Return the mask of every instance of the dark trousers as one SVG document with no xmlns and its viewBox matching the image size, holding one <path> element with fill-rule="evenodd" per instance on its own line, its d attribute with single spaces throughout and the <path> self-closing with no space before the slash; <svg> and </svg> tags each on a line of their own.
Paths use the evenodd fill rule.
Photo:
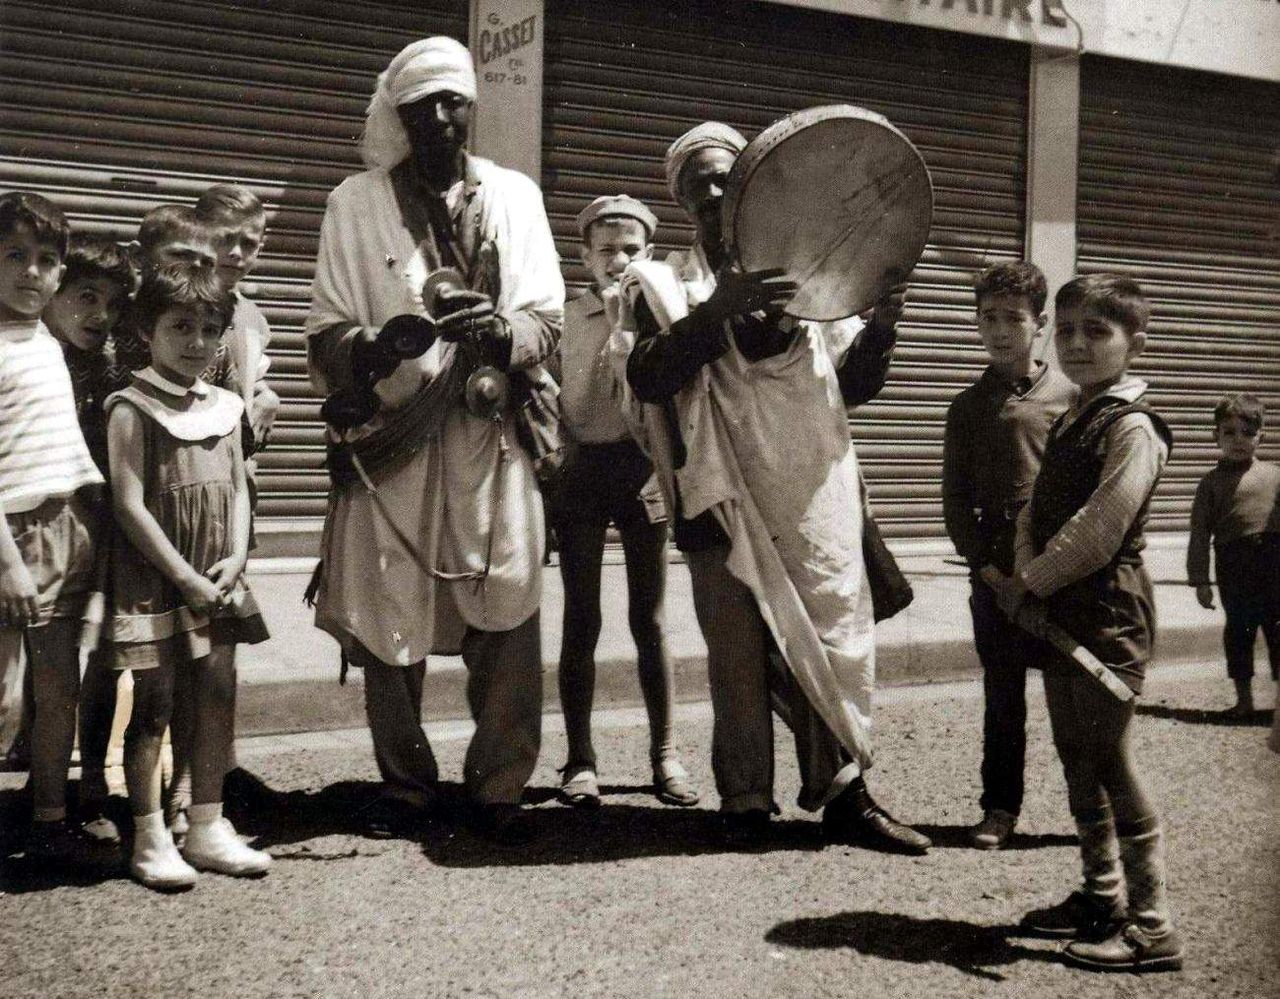
<svg viewBox="0 0 1280 999">
<path fill-rule="evenodd" d="M 1258 629 L 1262 631 L 1268 650 L 1272 675 L 1276 678 L 1280 669 L 1280 534 L 1268 533 L 1241 538 L 1215 547 L 1216 574 L 1226 621 L 1223 636 L 1228 675 L 1234 680 L 1248 681 L 1254 675 L 1254 648 Z"/>
<path fill-rule="evenodd" d="M 992 590 L 975 578 L 970 600 L 976 649 L 983 668 L 984 695 L 982 781 L 980 805 L 984 811 L 999 809 L 1015 815 L 1019 814 L 1024 794 L 1025 734 L 1026 710 L 1025 687 L 1027 668 L 1041 666 L 1047 653 L 1046 645 L 1012 623 L 999 608 Z"/>
<path fill-rule="evenodd" d="M 536 764 L 540 743 L 542 690 L 539 616 L 536 612 L 522 624 L 508 631 L 489 632 L 467 627 L 461 651 L 467 671 L 467 699 L 476 728 L 464 759 L 464 784 L 470 799 L 477 804 L 518 803 Z M 425 662 L 404 666 L 383 663 L 357 644 L 350 651 L 352 664 L 364 668 L 366 710 L 377 765 L 388 795 L 421 805 L 431 796 L 438 778 L 437 764 L 421 723 Z"/>
<path fill-rule="evenodd" d="M 845 773 L 851 762 L 837 739 L 781 663 L 770 631 L 750 590 L 730 573 L 726 564 L 729 548 L 722 546 L 703 551 L 686 552 L 696 616 L 708 650 L 708 676 L 713 713 L 712 766 L 722 811 L 730 813 L 773 808 L 774 748 L 771 709 L 778 711 L 793 731 L 801 782 L 800 807 L 816 811 L 843 779 L 845 783 L 854 775 Z"/>
</svg>

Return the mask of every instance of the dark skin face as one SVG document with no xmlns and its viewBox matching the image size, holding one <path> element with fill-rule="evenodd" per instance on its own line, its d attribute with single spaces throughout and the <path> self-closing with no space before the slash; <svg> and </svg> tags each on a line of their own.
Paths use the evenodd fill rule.
<svg viewBox="0 0 1280 999">
<path fill-rule="evenodd" d="M 449 91 L 441 91 L 397 107 L 397 113 L 408 136 L 415 168 L 421 179 L 435 190 L 443 190 L 462 177 L 465 164 L 465 146 L 468 136 L 473 103 L 462 95 Z"/>
<path fill-rule="evenodd" d="M 700 241 L 713 267 L 718 268 L 724 261 L 723 239 L 720 210 L 729 173 L 737 156 L 726 148 L 705 148 L 694 153 L 681 169 L 677 182 L 678 199 L 681 206 L 695 223 Z"/>
</svg>

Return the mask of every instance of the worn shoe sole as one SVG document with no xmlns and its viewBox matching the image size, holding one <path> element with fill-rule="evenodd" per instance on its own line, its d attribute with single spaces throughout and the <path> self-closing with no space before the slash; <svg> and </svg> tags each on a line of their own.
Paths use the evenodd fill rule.
<svg viewBox="0 0 1280 999">
<path fill-rule="evenodd" d="M 1080 956 L 1065 948 L 1061 952 L 1062 959 L 1070 964 L 1091 970 L 1109 972 L 1141 973 L 1171 971 L 1181 970 L 1183 966 L 1183 954 L 1165 955 L 1121 963 L 1096 961 L 1089 958 Z"/>
</svg>

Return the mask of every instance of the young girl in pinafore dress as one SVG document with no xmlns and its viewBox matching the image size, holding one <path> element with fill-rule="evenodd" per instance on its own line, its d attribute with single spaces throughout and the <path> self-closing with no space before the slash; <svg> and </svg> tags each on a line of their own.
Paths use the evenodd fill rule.
<svg viewBox="0 0 1280 999">
<path fill-rule="evenodd" d="M 134 671 L 134 707 L 125 738 L 125 776 L 136 828 L 130 872 L 145 885 L 163 890 L 190 887 L 199 868 L 236 876 L 263 875 L 271 863 L 269 855 L 244 845 L 221 813 L 222 788 L 234 732 L 235 644 L 263 642 L 268 632 L 242 576 L 247 558 L 249 507 L 240 438 L 241 399 L 198 378 L 220 343 L 234 304 L 209 273 L 169 269 L 146 278 L 133 304 L 132 323 L 151 347 L 152 363 L 106 401 L 113 501 L 121 531 L 113 555 L 113 614 L 110 633 L 116 668 Z M 164 822 L 160 799 L 159 747 L 174 707 L 174 694 L 191 697 L 195 728 L 192 751 L 193 783 L 190 827 L 180 855 Z M 191 684 L 175 683 L 182 671 L 189 672 Z"/>
</svg>

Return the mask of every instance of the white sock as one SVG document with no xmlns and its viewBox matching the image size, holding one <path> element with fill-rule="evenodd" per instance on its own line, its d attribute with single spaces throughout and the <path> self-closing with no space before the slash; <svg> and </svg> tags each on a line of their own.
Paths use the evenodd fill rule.
<svg viewBox="0 0 1280 999">
<path fill-rule="evenodd" d="M 188 814 L 191 824 L 210 824 L 219 820 L 222 816 L 222 802 L 214 802 L 215 803 L 194 804 L 188 809 Z"/>
</svg>

